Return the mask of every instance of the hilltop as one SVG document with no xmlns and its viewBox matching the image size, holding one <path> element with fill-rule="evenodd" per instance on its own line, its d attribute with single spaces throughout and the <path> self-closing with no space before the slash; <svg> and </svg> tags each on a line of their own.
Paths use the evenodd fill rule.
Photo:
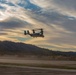
<svg viewBox="0 0 76 75">
<path fill-rule="evenodd" d="M 6 55 L 15 55 L 24 57 L 28 56 L 32 57 L 30 56 L 35 56 L 40 58 L 44 58 L 42 57 L 49 59 L 59 59 L 59 60 L 63 59 L 66 60 L 64 59 L 69 60 L 76 60 L 76 52 L 65 52 L 55 51 L 47 49 L 42 48 L 29 44 L 27 44 L 19 42 L 3 41 L 0 41 L 0 54 L 1 56 Z"/>
</svg>

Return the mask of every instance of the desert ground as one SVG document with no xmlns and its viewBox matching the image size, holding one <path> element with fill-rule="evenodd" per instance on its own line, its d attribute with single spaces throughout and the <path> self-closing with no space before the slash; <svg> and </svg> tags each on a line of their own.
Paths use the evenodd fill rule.
<svg viewBox="0 0 76 75">
<path fill-rule="evenodd" d="M 28 68 L 30 67 L 23 68 L 17 67 L 19 68 L 15 67 L 0 67 L 0 75 L 76 75 L 76 72 L 74 71 L 72 71 L 68 70 L 70 71 L 63 70 L 59 70 L 57 69 L 58 70 L 54 69 L 44 69 L 40 68 L 42 69 L 38 68 Z"/>
<path fill-rule="evenodd" d="M 76 75 L 76 61 L 59 61 L 55 60 L 57 61 L 53 60 L 38 60 L 34 59 L 36 60 L 32 59 L 27 59 L 15 57 L 0 57 L 0 75 Z"/>
</svg>

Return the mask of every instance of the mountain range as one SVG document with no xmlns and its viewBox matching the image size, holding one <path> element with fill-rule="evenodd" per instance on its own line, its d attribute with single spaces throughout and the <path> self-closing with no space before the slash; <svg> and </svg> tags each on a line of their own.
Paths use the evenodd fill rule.
<svg viewBox="0 0 76 75">
<path fill-rule="evenodd" d="M 57 57 L 68 57 L 69 58 L 70 56 L 70 60 L 72 57 L 74 59 L 76 56 L 76 52 L 65 52 L 55 51 L 47 49 L 42 48 L 29 44 L 27 44 L 19 42 L 3 41 L 0 41 L 0 55 L 20 55 L 24 56 L 28 55 L 41 56 L 48 57 L 49 56 L 54 58 Z"/>
</svg>

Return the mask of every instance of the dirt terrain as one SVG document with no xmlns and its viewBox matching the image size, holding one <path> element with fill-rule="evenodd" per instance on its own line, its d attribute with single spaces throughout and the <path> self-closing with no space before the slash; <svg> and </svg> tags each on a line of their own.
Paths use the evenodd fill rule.
<svg viewBox="0 0 76 75">
<path fill-rule="evenodd" d="M 17 67 L 19 68 L 15 67 L 0 67 L 0 75 L 76 75 L 76 74 L 75 70 L 74 72 L 62 70 L 63 71 L 59 70 L 61 71 L 54 69 L 56 70 L 52 69 L 41 69 L 37 68 L 39 69 L 35 68 L 21 68 Z"/>
<path fill-rule="evenodd" d="M 0 75 L 76 75 L 76 69 L 66 69 L 52 68 L 51 67 L 49 68 L 33 67 L 27 66 L 11 65 L 7 64 L 7 63 L 14 64 L 31 64 L 35 65 L 33 64 L 37 65 L 41 64 L 44 65 L 42 64 L 47 65 L 64 66 L 68 66 L 76 68 L 76 61 L 61 61 L 47 60 L 35 60 L 37 59 L 33 60 L 35 59 L 31 60 L 29 60 L 31 59 L 27 60 L 23 58 L 21 60 L 21 58 L 7 57 L 0 57 Z M 6 64 L 7 65 L 2 65 L 2 63 L 6 63 Z"/>
</svg>

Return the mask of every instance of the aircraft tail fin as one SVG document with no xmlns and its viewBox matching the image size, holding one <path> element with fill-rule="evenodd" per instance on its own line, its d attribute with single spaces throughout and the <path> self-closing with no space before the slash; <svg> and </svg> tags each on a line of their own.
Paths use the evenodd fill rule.
<svg viewBox="0 0 76 75">
<path fill-rule="evenodd" d="M 24 35 L 27 35 L 27 31 L 24 31 Z"/>
<path fill-rule="evenodd" d="M 29 31 L 30 30 L 27 30 L 27 34 L 30 34 Z"/>
<path fill-rule="evenodd" d="M 29 31 L 29 30 L 25 31 L 24 30 L 24 35 L 30 34 Z"/>
</svg>

